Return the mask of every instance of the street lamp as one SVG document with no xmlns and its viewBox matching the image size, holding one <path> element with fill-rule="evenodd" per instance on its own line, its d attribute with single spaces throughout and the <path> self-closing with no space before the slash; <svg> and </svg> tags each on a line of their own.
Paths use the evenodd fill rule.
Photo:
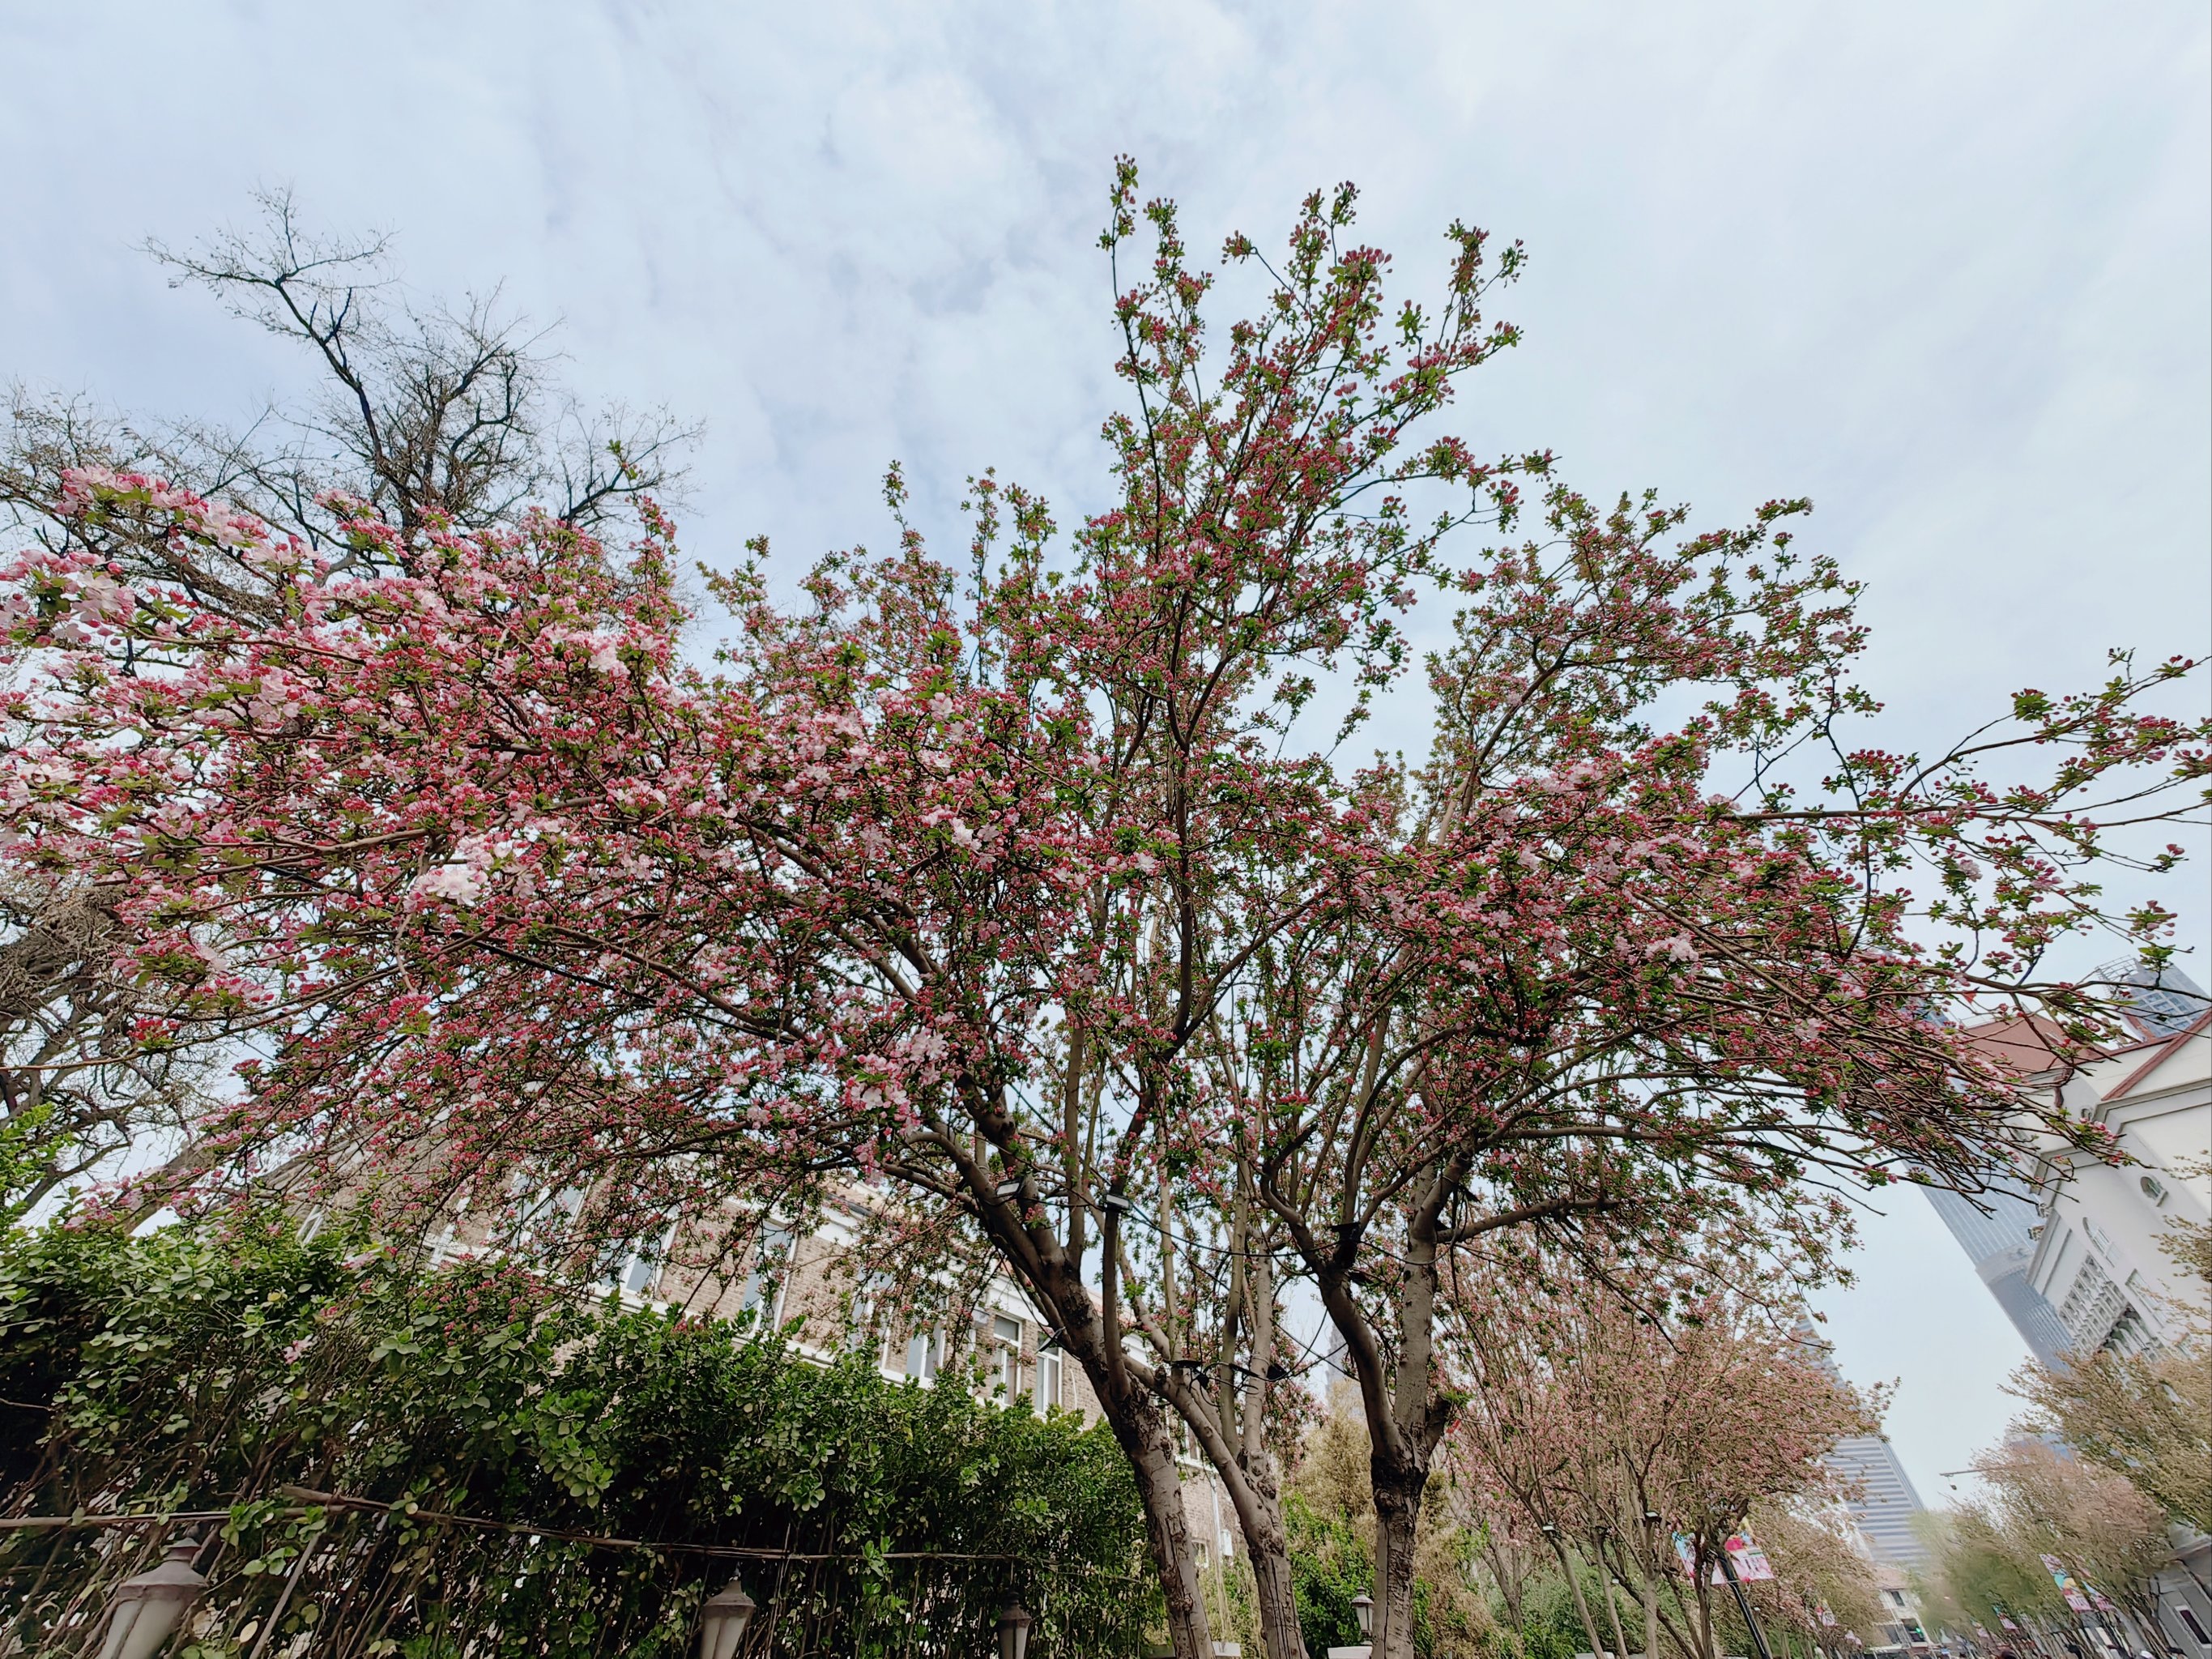
<svg viewBox="0 0 2212 1659">
<path fill-rule="evenodd" d="M 998 1651 L 1000 1659 L 1025 1659 L 1032 1617 L 1015 1601 L 1011 1600 L 1000 1614 L 998 1625 Z"/>
<path fill-rule="evenodd" d="M 204 1589 L 207 1580 L 191 1565 L 200 1547 L 197 1535 L 186 1534 L 169 1544 L 160 1564 L 118 1585 L 112 1600 L 109 1626 L 98 1659 L 150 1659 L 176 1631 L 188 1608 Z"/>
<path fill-rule="evenodd" d="M 1373 1604 L 1370 1596 L 1364 1592 L 1353 1599 L 1352 1605 L 1361 1636 L 1364 1638 L 1371 1636 Z"/>
<path fill-rule="evenodd" d="M 757 1607 L 741 1585 L 741 1569 L 733 1572 L 727 1584 L 702 1605 L 700 1623 L 700 1659 L 733 1659 Z"/>
</svg>

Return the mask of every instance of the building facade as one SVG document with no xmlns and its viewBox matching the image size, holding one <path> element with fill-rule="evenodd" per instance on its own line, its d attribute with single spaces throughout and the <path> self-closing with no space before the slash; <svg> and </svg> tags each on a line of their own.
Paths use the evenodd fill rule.
<svg viewBox="0 0 2212 1659">
<path fill-rule="evenodd" d="M 1878 1560 L 1905 1571 L 1924 1571 L 1930 1562 L 1928 1548 L 1917 1530 L 1916 1519 L 1925 1507 L 1887 1437 L 1875 1433 L 1842 1440 L 1823 1460 L 1852 1490 L 1844 1502 L 1855 1525 Z"/>
<path fill-rule="evenodd" d="M 2101 1127 L 2127 1162 L 2116 1164 L 2053 1140 L 2046 1146 L 2035 1245 L 2027 1266 L 2027 1281 L 2055 1310 L 2073 1352 L 2137 1352 L 2175 1340 L 2191 1309 L 2204 1312 L 2205 1286 L 2183 1274 L 2165 1246 L 2176 1224 L 2203 1225 L 2212 1212 L 2212 1012 L 2185 1026 L 2081 1067 L 2061 1085 L 2059 1100 L 2069 1116 Z"/>
<path fill-rule="evenodd" d="M 2057 1037 L 2035 1017 L 1995 1020 L 1970 1032 L 1993 1055 L 2079 1120 L 2103 1126 L 2128 1162 L 2118 1167 L 2047 1136 L 2041 1168 L 2022 1177 L 1998 1172 L 1987 1189 L 1972 1196 L 1928 1187 L 1923 1193 L 2037 1362 L 2055 1365 L 2067 1352 L 2136 1351 L 2172 1333 L 2176 1297 L 2191 1300 L 2202 1291 L 2177 1279 L 2160 1235 L 2177 1221 L 2203 1221 L 2212 1205 L 2212 1109 L 2207 997 L 2184 973 L 2116 965 L 2096 975 L 2127 988 L 2131 1040 L 2087 1065 L 2068 1069 L 2057 1060 Z"/>
</svg>

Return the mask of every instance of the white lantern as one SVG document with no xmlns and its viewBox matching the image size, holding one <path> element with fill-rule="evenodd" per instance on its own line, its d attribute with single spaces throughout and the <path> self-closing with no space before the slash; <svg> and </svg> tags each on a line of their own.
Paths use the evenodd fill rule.
<svg viewBox="0 0 2212 1659">
<path fill-rule="evenodd" d="M 1031 1616 L 1016 1602 L 1011 1601 L 1000 1615 L 998 1626 L 998 1659 L 1025 1659 L 1030 1631 L 1032 1622 Z"/>
<path fill-rule="evenodd" d="M 203 1592 L 208 1581 L 191 1565 L 200 1547 L 198 1538 L 186 1535 L 170 1543 L 160 1565 L 119 1584 L 112 1598 L 108 1627 L 100 1651 L 100 1659 L 152 1659 L 179 1626 L 186 1611 Z"/>
<path fill-rule="evenodd" d="M 1369 1595 L 1363 1593 L 1354 1598 L 1352 1604 L 1358 1623 L 1360 1634 L 1364 1637 L 1372 1636 L 1373 1604 Z"/>
<path fill-rule="evenodd" d="M 701 1615 L 700 1659 L 733 1659 L 757 1607 L 741 1586 L 741 1571 L 734 1572 L 726 1587 L 703 1604 Z"/>
</svg>

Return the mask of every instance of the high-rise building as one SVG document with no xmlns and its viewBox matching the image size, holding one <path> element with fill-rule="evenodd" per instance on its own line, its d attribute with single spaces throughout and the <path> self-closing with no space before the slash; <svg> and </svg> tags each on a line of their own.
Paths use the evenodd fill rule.
<svg viewBox="0 0 2212 1659">
<path fill-rule="evenodd" d="M 1929 1554 L 1916 1528 L 1913 1518 L 1925 1509 L 1887 1436 L 1876 1433 L 1844 1438 L 1821 1461 L 1850 1487 L 1844 1504 L 1869 1549 L 1894 1567 L 1907 1571 L 1924 1570 L 1929 1564 Z M 1796 1340 L 1829 1376 L 1843 1380 L 1832 1357 L 1832 1345 L 1819 1334 L 1809 1318 L 1801 1313 L 1794 1332 Z"/>
<path fill-rule="evenodd" d="M 1996 1188 L 1972 1198 L 1948 1189 L 1924 1188 L 1925 1197 L 1968 1256 L 1979 1277 L 2038 1361 L 2051 1364 L 2069 1344 L 2068 1333 L 2050 1303 L 2029 1284 L 2028 1272 L 2034 1253 L 2040 1211 L 2033 1199 L 2016 1191 Z"/>
<path fill-rule="evenodd" d="M 1850 1437 L 1839 1443 L 1824 1460 L 1830 1468 L 1852 1486 L 1855 1494 L 1844 1501 L 1859 1531 L 1875 1552 L 1899 1567 L 1910 1571 L 1924 1570 L 1929 1563 L 1929 1551 L 1915 1529 L 1914 1518 L 1925 1509 L 1887 1436 L 1874 1434 Z"/>
</svg>

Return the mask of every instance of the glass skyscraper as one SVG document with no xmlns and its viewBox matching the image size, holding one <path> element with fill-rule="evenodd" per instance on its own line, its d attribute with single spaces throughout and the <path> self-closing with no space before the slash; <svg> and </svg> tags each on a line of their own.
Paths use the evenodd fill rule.
<svg viewBox="0 0 2212 1659">
<path fill-rule="evenodd" d="M 2040 1214 L 2034 1201 L 2016 1191 L 1993 1189 L 1972 1198 L 1945 1188 L 1923 1188 L 1926 1198 L 1963 1249 L 1980 1278 L 2037 1360 L 2049 1365 L 2071 1344 L 2067 1331 L 2048 1301 L 2027 1282 L 2027 1269 L 2034 1250 L 2033 1228 Z"/>
<path fill-rule="evenodd" d="M 1852 1490 L 1844 1504 L 1869 1547 L 1899 1568 L 1909 1571 L 1923 1570 L 1929 1565 L 1929 1554 L 1914 1527 L 1914 1517 L 1925 1508 L 1887 1437 L 1878 1433 L 1845 1437 L 1820 1460 Z M 1801 1312 L 1795 1327 L 1795 1339 L 1830 1376 L 1842 1379 L 1832 1357 L 1832 1345 L 1819 1334 L 1809 1317 Z"/>
</svg>

